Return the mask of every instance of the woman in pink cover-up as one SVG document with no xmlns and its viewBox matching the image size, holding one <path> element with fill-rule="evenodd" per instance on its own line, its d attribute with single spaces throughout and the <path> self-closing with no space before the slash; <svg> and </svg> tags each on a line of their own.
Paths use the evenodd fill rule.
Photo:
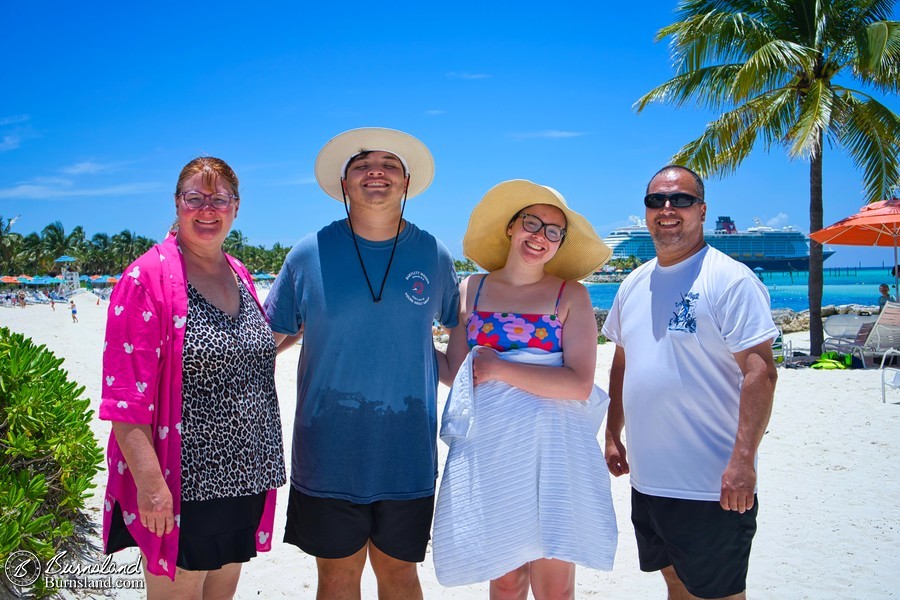
<svg viewBox="0 0 900 600">
<path fill-rule="evenodd" d="M 128 266 L 110 298 L 104 352 L 100 418 L 113 421 L 107 456 L 109 476 L 104 505 L 104 549 L 108 554 L 133 545 L 139 547 L 143 557 L 148 598 L 231 597 L 235 592 L 242 564 L 271 546 L 276 488 L 286 483 L 279 411 L 274 380 L 275 344 L 247 269 L 221 249 L 240 207 L 237 175 L 222 159 L 201 156 L 186 165 L 179 176 L 174 197 L 178 223 L 165 239 Z"/>
</svg>

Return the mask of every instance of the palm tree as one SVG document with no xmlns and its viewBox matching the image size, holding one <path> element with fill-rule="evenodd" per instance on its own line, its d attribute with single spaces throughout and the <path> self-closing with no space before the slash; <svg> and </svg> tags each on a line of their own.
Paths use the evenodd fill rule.
<svg viewBox="0 0 900 600">
<path fill-rule="evenodd" d="M 845 86 L 854 82 L 867 89 L 887 94 L 900 92 L 900 22 L 888 20 L 896 0 L 683 0 L 678 6 L 679 21 L 660 30 L 656 39 L 670 38 L 677 75 L 639 99 L 634 108 L 639 112 L 652 102 L 666 102 L 681 106 L 692 100 L 702 107 L 725 112 L 707 125 L 702 135 L 684 146 L 671 160 L 707 175 L 732 173 L 750 153 L 759 136 L 767 150 L 777 145 L 785 148 L 791 158 L 802 157 L 810 163 L 810 233 L 823 228 L 822 177 L 824 142 L 844 148 L 862 171 L 867 202 L 883 199 L 899 181 L 898 162 L 900 158 L 900 118 L 867 92 Z M 823 254 L 821 245 L 811 241 L 809 281 L 810 334 L 811 352 L 819 355 L 823 338 L 821 314 Z"/>
<path fill-rule="evenodd" d="M 223 248 L 225 252 L 242 260 L 243 262 L 242 253 L 249 240 L 244 236 L 240 230 L 232 229 L 223 242 Z"/>
<path fill-rule="evenodd" d="M 81 226 L 77 226 L 67 236 L 63 225 L 59 220 L 46 226 L 41 233 L 41 238 L 44 251 L 43 259 L 38 266 L 41 273 L 47 273 L 52 269 L 54 259 L 64 255 L 74 255 L 78 257 L 82 252 L 82 248 L 85 238 L 84 230 Z"/>
<path fill-rule="evenodd" d="M 19 217 L 5 220 L 0 215 L 0 274 L 12 274 L 16 267 L 15 262 L 17 255 L 21 250 L 22 236 L 11 231 L 12 226 Z"/>
<path fill-rule="evenodd" d="M 45 250 L 42 238 L 37 233 L 33 232 L 24 237 L 22 241 L 18 264 L 24 274 L 37 274 L 46 273 L 46 270 L 42 270 L 48 259 L 48 256 Z M 50 262 L 56 257 L 49 258 Z"/>
</svg>

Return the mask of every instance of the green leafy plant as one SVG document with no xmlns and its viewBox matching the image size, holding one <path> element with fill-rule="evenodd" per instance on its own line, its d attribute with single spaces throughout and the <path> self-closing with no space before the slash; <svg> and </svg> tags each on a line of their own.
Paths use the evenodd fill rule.
<svg viewBox="0 0 900 600">
<path fill-rule="evenodd" d="M 90 399 L 82 398 L 84 387 L 68 380 L 68 373 L 60 367 L 64 360 L 54 356 L 45 346 L 37 346 L 29 339 L 6 328 L 0 328 L 0 566 L 17 550 L 31 551 L 44 564 L 59 550 L 72 542 L 76 527 L 89 523 L 82 511 L 93 487 L 92 480 L 102 462 L 102 452 L 89 426 L 93 413 L 89 408 Z M 49 593 L 40 578 L 30 592 L 41 597 Z M 11 584 L 0 576 L 6 587 Z"/>
</svg>

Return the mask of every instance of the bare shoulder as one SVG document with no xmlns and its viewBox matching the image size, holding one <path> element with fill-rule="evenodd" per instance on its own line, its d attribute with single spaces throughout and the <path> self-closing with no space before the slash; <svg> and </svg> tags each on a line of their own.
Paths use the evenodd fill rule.
<svg viewBox="0 0 900 600">
<path fill-rule="evenodd" d="M 572 315 L 579 314 L 583 315 L 589 313 L 593 316 L 593 309 L 588 290 L 582 283 L 573 280 L 565 281 L 565 287 L 560 302 L 559 314 L 564 323 Z"/>
<path fill-rule="evenodd" d="M 565 287 L 561 301 L 561 306 L 567 303 L 574 304 L 582 304 L 586 302 L 590 306 L 590 295 L 588 290 L 581 282 L 573 280 L 565 281 Z"/>
<path fill-rule="evenodd" d="M 460 306 L 461 310 L 467 312 L 470 310 L 473 303 L 473 299 L 479 284 L 487 274 L 479 273 L 477 274 L 470 275 L 461 282 L 459 287 L 460 297 Z"/>
</svg>

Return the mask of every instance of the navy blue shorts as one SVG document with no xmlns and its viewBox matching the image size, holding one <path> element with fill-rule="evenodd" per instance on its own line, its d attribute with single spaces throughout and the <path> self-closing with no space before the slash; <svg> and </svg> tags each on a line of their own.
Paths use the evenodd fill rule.
<svg viewBox="0 0 900 600">
<path fill-rule="evenodd" d="M 676 499 L 646 495 L 632 488 L 632 520 L 635 529 L 641 570 L 649 572 L 660 570 L 671 565 L 689 592 L 699 598 L 723 598 L 745 591 L 751 545 L 757 526 L 758 499 L 754 498 L 754 507 L 742 514 L 735 511 L 723 510 L 719 502 Z"/>
<path fill-rule="evenodd" d="M 434 496 L 408 500 L 382 500 L 367 504 L 358 504 L 340 499 L 314 497 L 303 493 L 291 486 L 288 504 L 284 541 L 298 547 L 305 552 L 319 558 L 332 559 L 346 558 L 361 550 L 370 540 L 382 552 L 393 558 L 408 562 L 420 562 L 424 560 L 429 539 L 434 508 Z"/>
</svg>

